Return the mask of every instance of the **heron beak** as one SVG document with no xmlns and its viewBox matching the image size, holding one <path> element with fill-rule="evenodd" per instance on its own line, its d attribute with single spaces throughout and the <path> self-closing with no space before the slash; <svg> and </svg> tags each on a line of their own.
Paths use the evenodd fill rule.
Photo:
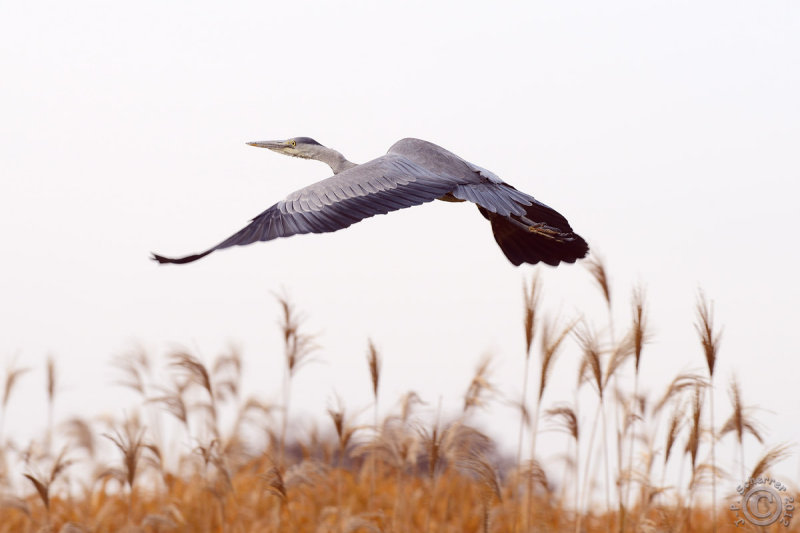
<svg viewBox="0 0 800 533">
<path fill-rule="evenodd" d="M 274 151 L 281 151 L 285 149 L 290 145 L 285 141 L 258 141 L 256 142 L 251 142 L 245 143 L 251 146 L 258 147 L 267 148 Z"/>
</svg>

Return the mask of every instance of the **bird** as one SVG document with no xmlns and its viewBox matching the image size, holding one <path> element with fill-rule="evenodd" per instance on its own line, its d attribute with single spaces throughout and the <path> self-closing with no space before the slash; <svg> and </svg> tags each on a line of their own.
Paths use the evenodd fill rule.
<svg viewBox="0 0 800 533">
<path fill-rule="evenodd" d="M 402 139 L 391 146 L 387 154 L 362 164 L 352 163 L 336 150 L 324 146 L 310 137 L 295 137 L 284 140 L 249 142 L 250 146 L 265 148 L 284 155 L 323 162 L 331 168 L 332 176 L 293 192 L 255 217 L 243 228 L 218 244 L 200 253 L 173 258 L 153 253 L 151 258 L 159 263 L 185 264 L 198 260 L 217 250 L 306 233 L 326 233 L 340 230 L 369 217 L 437 200 L 474 203 L 483 217 L 490 222 L 495 240 L 508 260 L 514 265 L 544 263 L 555 267 L 562 262 L 571 263 L 586 256 L 589 248 L 585 240 L 573 231 L 566 218 L 554 209 L 500 179 L 496 174 L 470 162 L 431 142 L 413 138 Z"/>
</svg>

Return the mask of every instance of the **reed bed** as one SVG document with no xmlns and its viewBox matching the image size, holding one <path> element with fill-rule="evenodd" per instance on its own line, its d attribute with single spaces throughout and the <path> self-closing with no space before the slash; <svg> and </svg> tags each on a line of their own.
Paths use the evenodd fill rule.
<svg viewBox="0 0 800 533">
<path fill-rule="evenodd" d="M 524 282 L 522 328 L 524 368 L 521 399 L 505 398 L 501 392 L 508 388 L 492 381 L 492 359 L 482 359 L 464 390 L 461 413 L 425 416 L 418 407 L 425 402 L 411 391 L 381 418 L 378 405 L 391 405 L 381 394 L 382 357 L 376 342 L 364 342 L 372 406 L 349 408 L 337 400 L 328 407 L 322 429 L 300 437 L 291 433 L 292 383 L 318 350 L 318 339 L 305 330 L 303 318 L 286 295 L 278 296 L 285 363 L 283 386 L 276 404 L 243 395 L 239 385 L 244 363 L 235 349 L 208 363 L 189 351 L 167 353 L 161 373 L 141 350 L 115 359 L 119 385 L 135 392 L 140 400 L 117 420 L 53 419 L 59 390 L 56 362 L 49 358 L 46 367 L 46 434 L 28 443 L 16 442 L 3 425 L 17 389 L 23 386 L 30 369 L 11 366 L 6 369 L 0 409 L 0 532 L 477 532 L 698 532 L 735 530 L 729 493 L 745 477 L 768 476 L 773 466 L 793 451 L 786 444 L 769 445 L 738 380 L 730 380 L 730 413 L 717 428 L 712 409 L 715 364 L 722 349 L 720 329 L 714 321 L 713 303 L 700 293 L 695 324 L 708 373 L 680 373 L 664 391 L 640 391 L 639 369 L 647 364 L 647 346 L 653 337 L 644 288 L 632 291 L 630 323 L 622 329 L 611 320 L 613 301 L 608 272 L 601 260 L 587 262 L 608 309 L 607 324 L 590 324 L 582 317 L 552 317 L 541 309 L 542 280 L 537 274 Z M 472 424 L 474 411 L 510 408 L 520 414 L 516 456 L 504 456 L 490 437 Z M 573 402 L 551 402 L 548 397 L 553 367 L 567 355 L 580 360 Z M 564 451 L 559 461 L 543 460 L 537 448 L 537 436 L 543 428 L 563 432 Z M 717 464 L 716 445 L 721 438 L 735 441 L 739 457 L 733 473 L 724 473 Z M 787 527 L 778 523 L 766 528 L 740 523 L 740 530 L 800 531 L 800 518 Z M 765 446 L 761 459 L 751 465 L 745 463 L 744 446 Z M 622 380 L 620 368 L 633 370 L 633 380 Z M 800 495 L 795 486 L 787 494 Z"/>
</svg>

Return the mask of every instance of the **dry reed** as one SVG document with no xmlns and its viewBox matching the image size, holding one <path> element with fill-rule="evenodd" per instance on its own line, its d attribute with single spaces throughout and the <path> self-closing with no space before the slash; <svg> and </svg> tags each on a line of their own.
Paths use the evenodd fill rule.
<svg viewBox="0 0 800 533">
<path fill-rule="evenodd" d="M 716 458 L 715 454 L 716 446 L 716 435 L 714 411 L 714 392 L 713 381 L 719 346 L 721 336 L 721 332 L 715 332 L 713 303 L 709 302 L 701 290 L 697 298 L 697 318 L 695 326 L 701 342 L 709 374 L 709 408 L 711 439 L 711 445 L 712 501 L 712 511 L 714 524 L 713 529 L 716 533 Z"/>
<path fill-rule="evenodd" d="M 621 531 L 707 531 L 715 527 L 715 508 L 697 503 L 696 497 L 720 477 L 713 452 L 716 436 L 735 435 L 744 469 L 744 440 L 748 434 L 761 443 L 764 432 L 743 401 L 741 388 L 735 380 L 730 385 L 731 413 L 718 431 L 704 423 L 706 393 L 713 378 L 720 337 L 713 320 L 713 308 L 701 296 L 696 324 L 708 368 L 708 377 L 686 372 L 674 378 L 664 391 L 639 392 L 638 377 L 651 331 L 643 291 L 634 291 L 630 331 L 616 342 L 611 328 L 597 330 L 584 321 L 551 319 L 540 309 L 541 281 L 535 277 L 524 289 L 525 375 L 522 400 L 515 405 L 521 416 L 516 458 L 505 458 L 486 434 L 472 425 L 480 409 L 492 412 L 503 385 L 491 380 L 489 358 L 481 361 L 463 396 L 463 409 L 450 418 L 439 409 L 433 422 L 420 407 L 426 405 L 416 393 L 408 392 L 381 420 L 377 405 L 382 381 L 380 354 L 372 341 L 367 342 L 367 363 L 373 408 L 371 422 L 362 425 L 358 415 L 369 408 L 348 409 L 340 402 L 328 408 L 329 423 L 302 436 L 290 431 L 291 381 L 315 351 L 316 342 L 287 298 L 279 297 L 285 368 L 282 403 L 243 397 L 240 382 L 244 362 L 238 350 L 230 349 L 208 365 L 187 349 L 169 353 L 166 373 L 157 371 L 142 350 L 134 350 L 114 362 L 120 375 L 118 384 L 135 392 L 141 402 L 122 420 L 100 421 L 74 417 L 56 425 L 59 385 L 53 358 L 45 364 L 47 412 L 43 437 L 25 445 L 0 437 L 0 532 L 226 532 L 235 533 L 292 531 L 411 532 L 415 531 L 476 532 L 532 530 L 601 532 L 616 524 Z M 578 403 L 545 405 L 556 360 L 565 352 L 581 357 L 578 387 L 588 383 L 597 395 L 598 409 L 590 421 L 579 417 Z M 537 458 L 535 445 L 540 409 L 556 430 L 566 432 L 562 473 L 554 471 L 553 458 Z M 790 453 L 788 444 L 769 448 L 751 469 L 753 476 L 765 475 Z M 10 366 L 6 372 L 2 408 L 3 419 L 26 370 Z M 611 507 L 608 449 L 617 446 L 617 485 L 627 484 L 627 494 L 617 494 L 619 509 Z M 592 466 L 598 453 L 604 454 L 605 504 L 598 504 Z M 537 350 L 539 355 L 533 407 L 527 407 L 527 362 Z M 611 291 L 605 266 L 599 260 L 591 271 L 611 308 Z M 164 456 L 164 440 L 155 438 L 166 417 L 179 429 L 168 446 L 173 457 Z M 607 407 L 623 415 L 613 423 L 611 438 L 597 438 L 598 424 L 605 421 Z M 522 461 L 522 435 L 529 428 L 532 456 Z M 630 383 L 614 379 L 631 360 L 634 374 Z M 687 484 L 674 456 L 689 459 Z M 15 482 L 11 464 L 16 461 L 26 466 Z M 65 446 L 58 455 L 49 452 L 56 442 Z M 523 482 L 528 496 L 518 497 Z M 96 471 L 88 480 L 81 471 Z"/>
</svg>

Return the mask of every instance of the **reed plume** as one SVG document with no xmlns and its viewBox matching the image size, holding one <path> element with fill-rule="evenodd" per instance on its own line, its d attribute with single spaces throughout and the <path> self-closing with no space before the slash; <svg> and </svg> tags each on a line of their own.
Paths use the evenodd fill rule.
<svg viewBox="0 0 800 533">
<path fill-rule="evenodd" d="M 232 347 L 226 352 L 220 355 L 214 361 L 211 373 L 215 397 L 219 402 L 234 401 L 238 399 L 240 390 L 242 371 L 242 356 L 238 348 Z"/>
<path fill-rule="evenodd" d="M 690 455 L 693 476 L 697 468 L 697 461 L 702 432 L 702 410 L 704 398 L 704 387 L 698 383 L 694 387 L 691 408 L 690 424 L 689 429 L 690 433 L 684 451 Z"/>
<path fill-rule="evenodd" d="M 477 481 L 479 488 L 482 513 L 482 532 L 489 533 L 490 529 L 490 510 L 493 499 L 502 500 L 502 495 L 498 475 L 496 470 L 482 453 L 478 452 L 474 452 L 457 459 L 456 464 L 457 468 L 464 472 Z"/>
<path fill-rule="evenodd" d="M 536 269 L 531 277 L 530 284 L 523 280 L 523 321 L 525 345 L 525 354 L 523 374 L 522 393 L 521 399 L 518 403 L 520 414 L 517 445 L 516 466 L 517 472 L 522 472 L 522 449 L 525 424 L 530 423 L 530 414 L 527 406 L 528 388 L 530 369 L 530 360 L 536 328 L 539 304 L 541 293 L 540 271 Z M 530 520 L 531 494 L 532 487 L 529 481 L 526 485 L 529 495 L 527 501 L 529 513 L 526 513 L 526 520 Z M 517 528 L 516 517 L 513 530 Z M 535 432 L 535 428 L 532 424 L 532 432 Z"/>
<path fill-rule="evenodd" d="M 520 417 L 518 436 L 516 464 L 519 469 L 521 461 L 524 428 L 528 417 L 527 402 L 527 393 L 529 378 L 530 357 L 535 334 L 540 296 L 540 276 L 538 268 L 532 276 L 529 284 L 523 280 L 523 296 L 524 300 L 523 315 L 523 320 L 525 344 L 525 354 L 522 389 L 522 397 L 519 403 Z"/>
<path fill-rule="evenodd" d="M 664 456 L 661 485 L 663 486 L 666 475 L 667 466 L 684 421 L 684 408 L 680 405 L 676 405 L 669 420 L 664 451 Z"/>
<path fill-rule="evenodd" d="M 303 318 L 296 310 L 294 306 L 285 294 L 276 296 L 282 312 L 279 324 L 283 334 L 285 367 L 283 385 L 283 415 L 279 443 L 279 462 L 283 467 L 285 460 L 285 456 L 288 422 L 290 414 L 291 390 L 291 383 L 296 373 L 305 365 L 312 361 L 311 355 L 317 348 L 315 336 L 302 330 Z"/>
<path fill-rule="evenodd" d="M 429 487 L 427 510 L 424 530 L 426 533 L 430 531 L 435 501 L 437 493 L 437 485 L 438 477 L 442 456 L 442 432 L 437 418 L 435 425 L 429 430 L 423 427 L 418 427 L 417 431 L 421 440 L 424 455 L 427 461 L 427 467 Z"/>
<path fill-rule="evenodd" d="M 127 511 L 127 521 L 130 525 L 133 517 L 135 502 L 135 483 L 142 466 L 159 464 L 161 457 L 159 449 L 151 444 L 145 442 L 145 429 L 140 426 L 138 419 L 132 418 L 125 421 L 121 430 L 117 429 L 112 433 L 102 435 L 113 443 L 122 455 L 122 468 L 109 468 L 100 474 L 100 478 L 113 477 L 128 487 Z"/>
<path fill-rule="evenodd" d="M 708 380 L 704 377 L 697 374 L 689 373 L 680 373 L 670 383 L 661 398 L 657 401 L 653 409 L 653 414 L 658 415 L 663 408 L 671 401 L 679 397 L 684 391 L 693 390 L 698 386 L 704 387 L 708 385 Z"/>
<path fill-rule="evenodd" d="M 612 302 L 610 285 L 604 260 L 594 253 L 588 258 L 583 263 L 594 279 L 601 291 L 608 307 L 610 308 Z"/>
<path fill-rule="evenodd" d="M 575 531 L 580 533 L 583 514 L 588 501 L 589 477 L 593 446 L 599 419 L 604 418 L 605 406 L 605 386 L 607 382 L 607 378 L 603 371 L 602 360 L 603 353 L 597 334 L 586 325 L 576 330 L 575 334 L 583 354 L 579 371 L 578 380 L 579 386 L 587 382 L 593 385 L 599 399 L 590 434 L 586 455 L 583 482 L 583 493 L 578 503 L 579 512 Z M 605 431 L 603 441 L 605 472 L 605 496 L 606 510 L 610 509 L 610 495 L 607 446 L 605 444 Z"/>
<path fill-rule="evenodd" d="M 740 388 L 737 380 L 732 376 L 729 388 L 729 394 L 731 401 L 732 411 L 730 416 L 725 422 L 720 430 L 719 437 L 722 438 L 728 433 L 734 433 L 739 449 L 739 453 L 740 473 L 743 480 L 745 471 L 744 450 L 744 437 L 748 433 L 758 440 L 762 444 L 764 442 L 758 422 L 755 418 L 750 416 L 751 409 L 743 405 Z"/>
<path fill-rule="evenodd" d="M 207 414 L 206 427 L 211 433 L 211 439 L 221 440 L 221 432 L 219 426 L 219 419 L 218 396 L 208 368 L 197 358 L 185 351 L 176 351 L 169 356 L 171 367 L 181 370 L 185 385 L 181 388 L 185 391 L 189 383 L 198 386 L 204 391 L 208 398 L 208 402 L 198 402 L 194 408 Z M 186 409 L 182 395 L 167 396 L 162 398 L 162 404 L 169 407 L 176 408 L 179 413 L 181 409 Z M 206 440 L 205 435 L 198 435 L 199 440 Z M 188 413 L 180 413 L 179 416 L 187 417 Z"/>
<path fill-rule="evenodd" d="M 490 371 L 491 360 L 491 356 L 487 355 L 482 357 L 477 366 L 474 374 L 464 395 L 463 412 L 465 413 L 474 408 L 480 408 L 485 407 L 496 390 L 490 380 L 491 370 Z"/>
<path fill-rule="evenodd" d="M 336 474 L 336 493 L 338 516 L 338 520 L 340 527 L 344 519 L 343 498 L 343 481 L 345 462 L 347 455 L 347 451 L 353 437 L 359 428 L 349 424 L 346 415 L 346 411 L 340 399 L 337 398 L 335 407 L 328 408 L 327 412 L 333 423 L 335 428 L 338 444 L 338 454 Z"/>
<path fill-rule="evenodd" d="M 633 290 L 632 305 L 632 322 L 630 339 L 634 360 L 634 384 L 632 402 L 636 403 L 639 393 L 639 373 L 642 355 L 644 347 L 650 340 L 650 332 L 648 326 L 648 319 L 645 302 L 645 292 L 642 286 L 638 286 Z M 628 455 L 627 484 L 624 505 L 620 501 L 620 509 L 622 516 L 620 522 L 620 533 L 624 532 L 627 514 L 626 509 L 631 507 L 630 498 L 633 475 L 635 425 L 638 417 L 634 416 L 631 420 L 630 425 L 626 424 L 626 428 L 630 428 Z M 631 407 L 630 413 L 636 413 L 635 409 Z"/>
<path fill-rule="evenodd" d="M 556 359 L 562 347 L 564 341 L 577 324 L 577 319 L 564 326 L 559 326 L 558 321 L 545 318 L 542 327 L 540 346 L 540 367 L 538 387 L 531 425 L 531 443 L 530 460 L 532 465 L 536 463 L 536 448 L 538 436 L 538 429 L 543 397 Z M 526 528 L 530 527 L 531 515 L 533 508 L 533 476 L 527 476 L 527 499 Z"/>
<path fill-rule="evenodd" d="M 7 367 L 5 377 L 2 398 L 2 411 L 0 414 L 0 449 L 4 448 L 4 429 L 8 404 L 12 394 L 21 377 L 31 369 L 25 368 L 19 368 L 12 365 Z"/>
<path fill-rule="evenodd" d="M 538 404 L 542 401 L 554 363 L 563 345 L 564 341 L 573 330 L 578 322 L 578 318 L 563 326 L 559 327 L 557 320 L 550 320 L 545 318 L 542 329 L 541 344 L 541 360 L 540 377 L 538 391 Z"/>
<path fill-rule="evenodd" d="M 566 491 L 567 472 L 571 468 L 573 472 L 573 487 L 574 491 L 573 500 L 576 504 L 579 502 L 579 480 L 578 476 L 579 460 L 579 435 L 580 437 L 578 418 L 577 414 L 574 408 L 565 404 L 561 404 L 547 410 L 545 414 L 549 417 L 556 419 L 556 428 L 567 433 L 571 438 L 570 445 L 572 445 L 574 450 L 574 457 L 569 458 L 566 462 L 565 473 L 561 483 Z"/>
<path fill-rule="evenodd" d="M 95 457 L 96 445 L 96 441 L 93 429 L 88 421 L 79 417 L 74 417 L 61 424 L 61 431 L 71 444 L 71 449 L 84 449 L 89 458 Z"/>
<path fill-rule="evenodd" d="M 48 356 L 46 362 L 46 377 L 47 413 L 47 431 L 45 437 L 45 449 L 47 453 L 51 453 L 53 434 L 53 428 L 54 420 L 53 415 L 55 403 L 55 399 L 57 392 L 57 371 L 55 362 L 52 356 Z"/>
<path fill-rule="evenodd" d="M 792 445 L 783 443 L 783 444 L 777 445 L 768 450 L 757 462 L 750 473 L 750 478 L 756 478 L 761 475 L 765 474 L 776 464 L 789 456 Z"/>
<path fill-rule="evenodd" d="M 721 332 L 715 331 L 713 303 L 709 303 L 701 290 L 698 295 L 696 304 L 697 316 L 695 327 L 701 342 L 709 374 L 709 405 L 711 440 L 711 468 L 712 474 L 716 474 L 716 460 L 715 456 L 716 442 L 716 434 L 714 416 L 714 391 L 713 380 L 721 336 Z M 714 525 L 714 529 L 716 533 L 716 476 L 712 480 L 712 513 Z"/>
<path fill-rule="evenodd" d="M 66 458 L 67 449 L 65 447 L 56 457 L 46 475 L 38 475 L 31 473 L 26 473 L 22 475 L 33 485 L 45 508 L 46 523 L 49 529 L 51 521 L 51 487 L 64 472 L 69 467 L 73 464 L 72 460 Z"/>
<path fill-rule="evenodd" d="M 413 391 L 409 391 L 403 395 L 400 401 L 401 409 L 400 417 L 403 422 L 407 422 L 414 409 L 418 405 L 424 405 L 426 404 L 417 393 Z"/>
<path fill-rule="evenodd" d="M 380 381 L 381 364 L 382 364 L 380 355 L 372 340 L 369 338 L 368 343 L 367 362 L 371 381 L 373 397 L 373 432 L 376 436 L 378 432 L 378 392 Z M 374 497 L 377 472 L 377 459 L 374 453 L 369 457 L 370 467 L 370 502 Z"/>
<path fill-rule="evenodd" d="M 112 365 L 120 372 L 120 376 L 115 380 L 115 384 L 132 390 L 143 398 L 147 397 L 149 393 L 147 384 L 150 377 L 151 369 L 151 364 L 145 349 L 138 348 L 113 358 Z"/>
<path fill-rule="evenodd" d="M 373 396 L 377 410 L 378 391 L 380 380 L 380 374 L 382 362 L 380 355 L 371 338 L 368 342 L 368 347 L 367 360 L 371 381 Z"/>
</svg>

